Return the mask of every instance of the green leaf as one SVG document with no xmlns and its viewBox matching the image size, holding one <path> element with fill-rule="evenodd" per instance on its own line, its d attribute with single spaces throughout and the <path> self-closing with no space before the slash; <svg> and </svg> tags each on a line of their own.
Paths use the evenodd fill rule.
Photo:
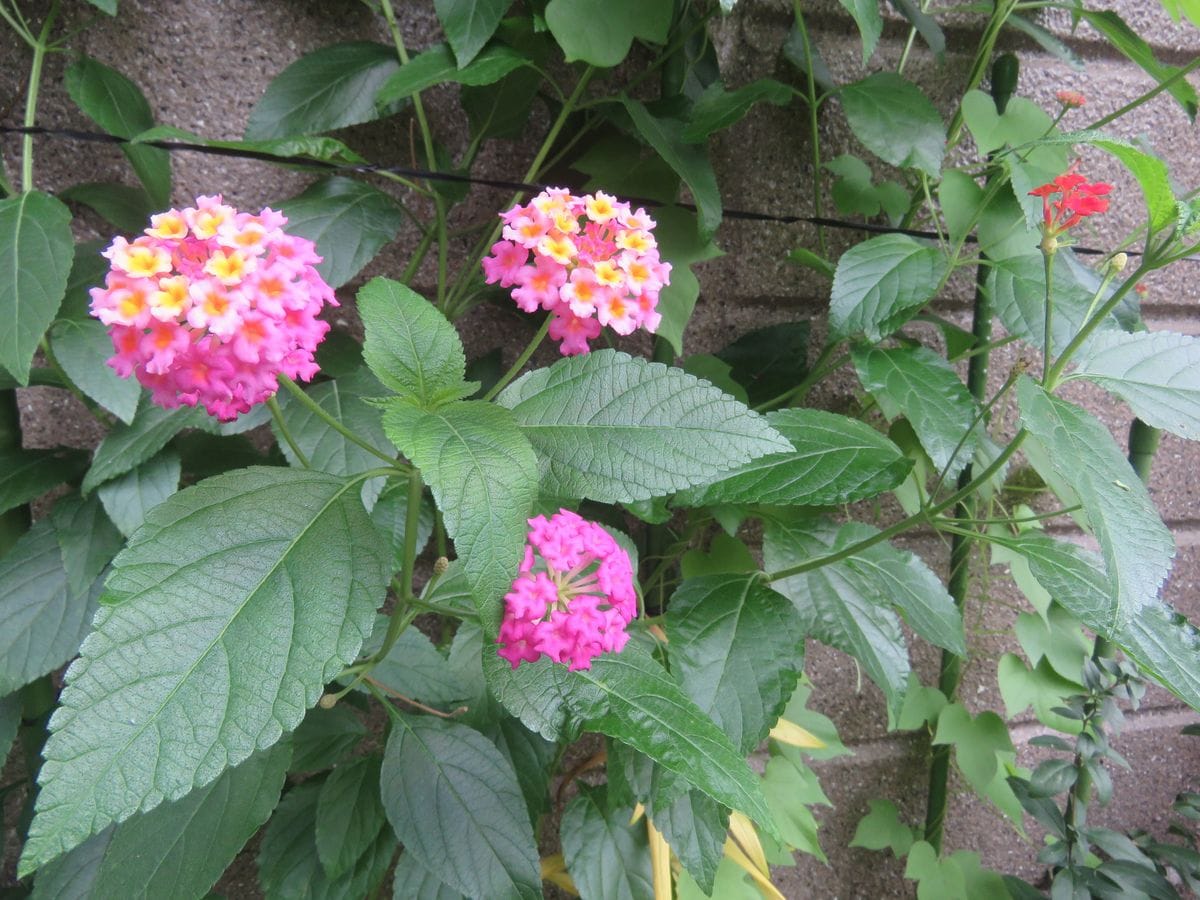
<svg viewBox="0 0 1200 900">
<path fill-rule="evenodd" d="M 367 730 L 348 704 L 342 703 L 330 710 L 319 707 L 310 709 L 292 736 L 293 754 L 290 770 L 294 772 L 309 772 L 329 768 L 352 750 L 367 735 Z"/>
<path fill-rule="evenodd" d="M 107 825 L 199 788 L 296 727 L 332 677 L 357 654 L 385 592 L 384 549 L 357 496 L 358 483 L 315 472 L 273 468 L 253 468 L 217 476 L 178 493 L 156 508 L 114 564 L 103 606 L 68 678 L 44 753 L 39 801 L 21 869 L 30 871 Z"/>
<path fill-rule="evenodd" d="M 638 0 L 552 0 L 546 5 L 545 17 L 547 26 L 564 53 L 567 62 L 581 61 L 597 67 L 612 67 L 622 62 L 628 53 L 634 37 L 658 44 L 666 43 L 672 12 L 670 5 L 658 3 L 645 3 Z"/>
<path fill-rule="evenodd" d="M 164 501 L 178 490 L 181 473 L 181 459 L 176 453 L 164 452 L 119 477 L 100 486 L 96 493 L 109 517 L 125 536 L 131 536 L 143 523 L 148 512 Z"/>
<path fill-rule="evenodd" d="M 808 320 L 777 324 L 753 330 L 741 336 L 717 352 L 717 357 L 729 365 L 731 377 L 745 388 L 751 405 L 756 405 L 775 398 L 798 385 L 809 372 L 807 354 L 811 328 Z"/>
<path fill-rule="evenodd" d="M 86 494 L 105 482 L 124 474 L 155 456 L 181 429 L 200 426 L 207 418 L 202 409 L 184 407 L 168 410 L 146 401 L 130 425 L 116 425 L 95 449 L 91 467 L 82 482 L 81 490 Z"/>
<path fill-rule="evenodd" d="M 760 900 L 764 893 L 750 878 L 746 870 L 729 858 L 722 858 L 717 868 L 711 890 L 707 891 L 695 882 L 687 871 L 682 871 L 677 875 L 675 887 L 677 900 L 708 900 L 719 897 L 723 900 Z"/>
<path fill-rule="evenodd" d="M 1183 616 L 1165 604 L 1154 604 L 1112 635 L 1112 639 L 1146 672 L 1196 710 L 1200 710 L 1200 677 L 1195 662 L 1200 654 L 1200 630 Z"/>
<path fill-rule="evenodd" d="M 917 900 L 944 900 L 944 898 L 967 897 L 966 883 L 962 871 L 952 858 L 939 858 L 938 851 L 925 841 L 918 841 L 912 847 L 908 855 L 904 877 L 918 882 L 917 891 Z"/>
<path fill-rule="evenodd" d="M 273 79 L 250 113 L 245 135 L 248 140 L 263 140 L 313 134 L 371 121 L 381 116 L 374 99 L 381 86 L 400 66 L 393 48 L 372 42 L 349 42 L 322 47 L 294 62 Z"/>
<path fill-rule="evenodd" d="M 387 483 L 371 511 L 372 520 L 385 536 L 392 549 L 392 571 L 399 571 L 403 566 L 406 522 L 408 499 L 408 485 L 401 480 Z M 431 500 L 423 496 L 419 512 L 416 546 L 416 554 L 421 554 L 427 544 L 434 528 L 436 514 Z M 437 589 L 441 589 L 450 576 L 444 576 Z"/>
<path fill-rule="evenodd" d="M 386 194 L 368 185 L 347 178 L 333 177 L 316 182 L 301 194 L 280 204 L 280 209 L 288 218 L 288 232 L 313 240 L 324 261 L 315 267 L 323 278 L 334 288 L 340 287 L 360 272 L 383 246 L 395 238 L 404 218 L 400 207 Z"/>
<path fill-rule="evenodd" d="M 500 44 L 489 48 L 461 68 L 457 66 L 450 49 L 443 44 L 436 44 L 413 58 L 389 77 L 379 90 L 375 101 L 380 104 L 393 104 L 435 85 L 449 82 L 472 86 L 481 86 L 494 84 L 513 71 L 530 64 L 529 60 L 511 48 Z M 466 5 L 463 0 L 449 0 L 459 6 Z M 439 0 L 439 4 L 448 0 Z"/>
<path fill-rule="evenodd" d="M 1007 146 L 1016 147 L 1040 140 L 1050 132 L 1054 124 L 1053 119 L 1039 106 L 1031 100 L 1021 97 L 1011 97 L 1003 113 L 997 111 L 995 101 L 992 96 L 980 90 L 972 90 L 965 94 L 962 103 L 963 120 L 981 153 L 989 153 Z"/>
<path fill-rule="evenodd" d="M 70 448 L 58 448 L 50 450 L 30 449 L 0 449 L 0 514 L 27 503 L 63 483 L 74 481 L 86 469 L 86 454 Z"/>
<path fill-rule="evenodd" d="M 854 246 L 839 258 L 832 289 L 829 321 L 832 339 L 839 340 L 861 335 L 876 343 L 900 327 L 935 295 L 946 269 L 946 258 L 938 247 L 923 243 L 905 235 L 891 234 L 872 238 Z"/>
<path fill-rule="evenodd" d="M 630 824 L 632 807 L 612 807 L 608 799 L 606 786 L 580 785 L 579 793 L 568 804 L 562 816 L 561 839 L 567 869 L 581 897 L 598 900 L 654 900 L 654 893 L 649 846 L 644 823 Z"/>
<path fill-rule="evenodd" d="M 830 805 L 814 773 L 802 760 L 797 752 L 786 755 L 775 755 L 769 759 L 762 781 L 763 789 L 780 828 L 782 839 L 789 847 L 812 855 L 824 862 L 828 862 L 818 840 L 818 824 L 809 806 L 815 804 Z"/>
<path fill-rule="evenodd" d="M 941 117 L 932 103 L 918 87 L 895 73 L 879 72 L 857 82 L 844 86 L 839 93 L 848 124 L 860 142 L 882 160 L 900 168 L 914 168 L 934 178 L 939 176 L 945 151 L 946 133 Z"/>
<path fill-rule="evenodd" d="M 743 812 L 772 834 L 776 830 L 757 780 L 728 738 L 684 694 L 670 675 L 648 653 L 631 643 L 619 654 L 604 654 L 593 661 L 592 668 L 575 673 L 577 677 L 599 688 L 609 709 L 599 716 L 589 716 L 585 727 L 610 735 L 652 758 L 656 763 L 722 804 Z"/>
<path fill-rule="evenodd" d="M 873 798 L 869 800 L 870 812 L 860 820 L 849 846 L 875 850 L 890 849 L 897 858 L 906 856 L 914 841 L 914 829 L 900 820 L 898 811 L 892 800 Z"/>
<path fill-rule="evenodd" d="M 656 335 L 670 343 L 677 356 L 683 354 L 683 334 L 692 314 L 700 292 L 699 281 L 691 269 L 692 265 L 722 256 L 723 252 L 709 238 L 699 235 L 696 215 L 673 205 L 655 211 L 657 222 L 656 233 L 661 258 L 673 264 L 670 283 L 661 290 L 657 311 L 663 316 Z"/>
<path fill-rule="evenodd" d="M 522 557 L 529 515 L 538 492 L 537 464 L 532 448 L 505 409 L 481 401 L 457 402 L 427 413 L 398 400 L 389 402 L 384 415 L 384 429 L 390 439 L 420 471 L 443 514 L 447 533 L 453 538 L 487 635 L 495 635 L 500 621 L 503 596 L 510 587 Z"/>
<path fill-rule="evenodd" d="M 135 143 L 174 142 L 192 143 L 218 149 L 269 155 L 284 160 L 294 157 L 307 157 L 319 161 L 352 165 L 366 163 L 365 159 L 340 140 L 324 136 L 296 136 L 261 140 L 239 141 L 214 140 L 198 134 L 172 126 L 160 125 L 140 133 L 131 140 Z"/>
<path fill-rule="evenodd" d="M 864 66 L 868 63 L 882 34 L 883 24 L 877 0 L 838 0 L 854 19 L 861 36 L 863 49 L 862 62 Z"/>
<path fill-rule="evenodd" d="M 121 138 L 130 138 L 154 126 L 154 117 L 148 101 L 136 84 L 119 72 L 87 56 L 81 56 L 66 69 L 65 76 L 66 89 L 71 98 L 82 111 L 108 133 Z M 155 209 L 163 209 L 169 205 L 171 192 L 171 172 L 169 154 L 160 148 L 124 144 L 120 147 L 144 186 Z"/>
<path fill-rule="evenodd" d="M 435 875 L 427 869 L 410 853 L 404 853 L 396 865 L 393 874 L 393 900 L 466 900 L 461 893 L 447 886 Z"/>
<path fill-rule="evenodd" d="M 832 187 L 832 195 L 839 212 L 845 215 L 859 215 L 870 217 L 878 215 L 881 209 L 894 221 L 902 217 L 909 204 L 909 193 L 896 182 L 887 181 L 877 186 L 872 183 L 872 171 L 861 159 L 849 154 L 843 154 L 824 164 L 824 167 L 838 176 Z"/>
<path fill-rule="evenodd" d="M 410 627 L 403 632 L 391 650 L 371 671 L 371 677 L 381 685 L 393 692 L 431 704 L 450 704 L 468 699 L 467 687 L 461 683 L 456 671 L 425 635 L 415 628 Z"/>
<path fill-rule="evenodd" d="M 897 486 L 906 476 L 913 465 L 892 442 L 863 422 L 840 415 L 812 409 L 788 409 L 767 414 L 767 422 L 792 443 L 792 451 L 763 456 L 714 483 L 682 493 L 675 500 L 676 505 L 699 506 L 727 503 L 761 503 L 773 505 L 833 505 L 871 497 Z"/>
<path fill-rule="evenodd" d="M 751 753 L 773 728 L 795 688 L 802 664 L 804 635 L 799 615 L 790 601 L 761 583 L 758 572 L 747 575 L 708 575 L 685 580 L 672 596 L 664 624 L 670 640 L 672 672 L 695 704 L 715 721 L 743 753 Z"/>
<path fill-rule="evenodd" d="M 1080 8 L 1077 14 L 1106 38 L 1112 46 L 1141 68 L 1160 84 L 1179 72 L 1179 68 L 1160 63 L 1149 45 L 1131 29 L 1117 13 L 1110 10 L 1089 10 Z M 1179 78 L 1168 87 L 1168 91 L 1184 109 L 1190 120 L 1194 122 L 1197 113 L 1198 101 L 1196 90 L 1186 79 Z"/>
<path fill-rule="evenodd" d="M 690 790 L 665 808 L 655 810 L 651 819 L 677 856 L 685 869 L 707 895 L 711 896 L 718 867 L 723 857 L 729 818 L 729 811 L 699 791 Z"/>
<path fill-rule="evenodd" d="M 135 378 L 121 378 L 106 362 L 116 353 L 106 327 L 96 320 L 60 318 L 50 329 L 48 336 L 51 348 L 57 362 L 75 385 L 86 394 L 126 424 L 132 423 L 141 395 L 141 386 Z"/>
<path fill-rule="evenodd" d="M 314 822 L 316 850 L 325 874 L 331 879 L 337 879 L 352 869 L 357 861 L 369 850 L 386 824 L 386 818 L 379 792 L 381 768 L 381 757 L 373 755 L 352 760 L 336 767 L 324 781 L 318 798 Z"/>
<path fill-rule="evenodd" d="M 0 698 L 0 760 L 6 760 L 21 723 L 21 712 L 22 702 L 19 693 L 14 693 Z"/>
<path fill-rule="evenodd" d="M 835 267 L 821 256 L 804 247 L 796 247 L 788 253 L 787 259 L 791 262 L 817 272 L 826 278 L 833 279 L 835 272 Z"/>
<path fill-rule="evenodd" d="M 785 106 L 790 103 L 795 91 L 789 86 L 774 79 L 763 78 L 732 91 L 726 91 L 720 82 L 716 82 L 707 89 L 692 107 L 688 122 L 682 133 L 683 140 L 690 142 L 701 142 L 714 132 L 727 128 L 742 119 L 757 102 L 768 102 L 777 106 Z"/>
<path fill-rule="evenodd" d="M 1004 721 L 994 712 L 985 711 L 974 717 L 961 703 L 952 703 L 943 708 L 938 717 L 936 730 L 933 740 L 934 745 L 953 744 L 957 764 L 969 782 L 981 793 L 985 791 L 999 771 L 998 752 L 1012 752 L 1014 748 Z"/>
<path fill-rule="evenodd" d="M 722 219 L 721 199 L 715 175 L 706 151 L 702 147 L 686 142 L 684 122 L 680 119 L 653 116 L 640 101 L 623 96 L 623 103 L 638 132 L 645 140 L 670 166 L 690 188 L 698 211 L 701 237 L 706 239 L 715 232 Z M 558 3 L 564 0 L 551 0 Z"/>
<path fill-rule="evenodd" d="M 0 201 L 0 323 L 0 364 L 22 385 L 27 384 L 32 358 L 45 331 L 56 315 L 66 290 L 74 252 L 70 211 L 57 199 L 36 190 Z"/>
<path fill-rule="evenodd" d="M 953 244 L 962 241 L 970 231 L 975 220 L 977 212 L 984 204 L 985 192 L 973 178 L 966 174 L 957 170 L 949 170 L 943 174 L 942 180 L 938 188 L 938 197 L 946 224 L 948 237 Z"/>
<path fill-rule="evenodd" d="M 1175 548 L 1171 533 L 1162 522 L 1147 491 L 1104 425 L 1081 409 L 1046 393 L 1040 386 L 1024 375 L 1017 386 L 1022 423 L 1043 452 L 1033 458 L 1035 468 L 1047 479 L 1056 477 L 1077 496 L 1087 521 L 1100 544 L 1111 581 L 1116 591 L 1117 603 L 1107 624 L 1107 629 L 1122 629 L 1147 606 L 1156 603 L 1158 591 L 1170 570 Z"/>
<path fill-rule="evenodd" d="M 549 367 L 528 373 L 501 392 L 497 402 L 512 410 L 514 419 L 538 453 L 544 491 L 560 496 L 587 497 L 604 502 L 628 502 L 652 497 L 711 480 L 738 465 L 765 454 L 792 448 L 763 418 L 707 383 L 681 371 L 607 349 L 563 360 Z"/>
<path fill-rule="evenodd" d="M 542 815 L 550 810 L 549 784 L 557 761 L 558 745 L 546 740 L 527 728 L 518 719 L 504 716 L 484 729 L 485 736 L 489 737 L 513 767 L 520 785 L 526 809 L 535 828 Z"/>
<path fill-rule="evenodd" d="M 524 663 L 515 669 L 497 654 L 494 646 L 490 642 L 482 646 L 482 668 L 488 687 L 498 701 L 527 727 L 548 740 L 556 741 L 575 731 L 576 714 L 597 714 L 604 706 L 602 693 L 562 666 L 544 658 L 532 663 Z"/>
<path fill-rule="evenodd" d="M 463 347 L 455 328 L 435 306 L 401 283 L 381 277 L 370 280 L 357 294 L 357 304 L 365 329 L 364 358 L 377 377 L 393 391 L 415 405 L 431 409 L 448 399 L 460 399 L 463 394 L 466 363 Z"/>
<path fill-rule="evenodd" d="M 150 215 L 158 210 L 144 188 L 115 183 L 93 183 L 79 183 L 58 193 L 60 199 L 80 203 L 92 209 L 120 231 L 129 234 L 138 234 L 148 226 Z"/>
<path fill-rule="evenodd" d="M 117 0 L 88 0 L 92 5 L 111 16 L 115 16 L 117 12 Z"/>
<path fill-rule="evenodd" d="M 1137 416 L 1149 424 L 1169 431 L 1189 440 L 1200 440 L 1200 341 L 1190 336 L 1166 332 L 1146 332 L 1126 334 L 1113 331 L 1096 335 L 1074 373 L 1097 383 L 1126 400 Z"/>
<path fill-rule="evenodd" d="M 673 203 L 678 193 L 680 179 L 658 154 L 645 148 L 642 144 L 620 133 L 609 133 L 601 135 L 570 163 L 571 168 L 590 176 L 584 187 L 586 191 L 605 189 L 616 192 L 621 196 L 642 197 L 665 204 Z M 659 226 L 656 232 L 661 249 L 663 238 L 661 211 L 657 211 Z M 672 273 L 672 285 L 679 272 L 676 268 Z M 693 215 L 691 226 L 693 237 L 696 231 Z"/>
<path fill-rule="evenodd" d="M 460 69 L 469 65 L 495 32 L 505 12 L 511 4 L 511 0 L 443 0 L 435 0 L 436 13 L 451 46 Z"/>
<path fill-rule="evenodd" d="M 515 140 L 524 136 L 528 131 L 531 109 L 541 83 L 541 74 L 530 68 L 522 68 L 513 71 L 493 84 L 477 86 L 464 86 L 460 93 L 460 102 L 470 124 L 471 132 L 481 140 L 495 138 Z"/>
<path fill-rule="evenodd" d="M 953 480 L 974 455 L 977 442 L 977 432 L 963 433 L 974 424 L 979 412 L 978 407 L 956 372 L 943 357 L 923 347 L 863 348 L 853 351 L 854 363 L 861 383 L 875 398 L 885 416 L 892 420 L 902 414 L 912 426 L 927 454 L 938 469 L 945 470 L 947 479 Z"/>
<path fill-rule="evenodd" d="M 920 35 L 940 63 L 944 61 L 946 42 L 944 34 L 942 30 L 934 19 L 924 11 L 925 6 L 912 0 L 889 0 L 890 4 L 907 20 Z"/>
<path fill-rule="evenodd" d="M 381 789 L 388 820 L 408 852 L 451 887 L 471 897 L 541 897 L 537 847 L 514 771 L 498 749 L 481 734 L 462 724 L 429 716 L 417 717 L 400 714 L 393 718 L 393 727 L 384 755 Z"/>
</svg>

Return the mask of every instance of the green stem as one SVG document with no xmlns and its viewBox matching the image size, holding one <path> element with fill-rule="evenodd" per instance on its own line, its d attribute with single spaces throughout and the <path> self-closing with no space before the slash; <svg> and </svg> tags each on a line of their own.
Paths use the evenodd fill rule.
<svg viewBox="0 0 1200 900">
<path fill-rule="evenodd" d="M 812 179 L 814 217 L 823 218 L 823 200 L 821 188 L 821 157 L 818 113 L 820 108 L 817 96 L 813 59 L 809 36 L 799 0 L 793 0 L 794 20 L 802 41 L 807 62 L 806 88 L 813 170 Z M 818 244 L 821 256 L 825 257 L 827 253 L 826 235 L 823 226 L 817 225 Z"/>
<path fill-rule="evenodd" d="M 409 476 L 409 480 L 405 522 L 405 534 L 402 555 L 401 586 L 401 600 L 408 603 L 414 596 L 413 583 L 420 510 L 422 502 L 423 484 L 420 472 L 414 467 Z"/>
<path fill-rule="evenodd" d="M 311 464 L 308 458 L 294 438 L 283 416 L 276 396 L 271 396 L 267 401 L 268 408 L 273 418 L 279 433 L 294 455 L 305 469 L 311 468 Z"/>
<path fill-rule="evenodd" d="M 404 271 L 401 277 L 401 283 L 409 285 L 427 254 L 428 250 L 434 239 L 434 231 L 428 230 L 424 234 L 414 253 Z"/>
<path fill-rule="evenodd" d="M 325 410 L 318 404 L 290 378 L 281 374 L 278 378 L 279 383 L 285 387 L 303 406 L 349 440 L 378 458 L 396 467 L 397 463 L 396 457 L 380 450 L 348 428 Z"/>
<path fill-rule="evenodd" d="M 1158 266 L 1151 259 L 1144 257 L 1141 265 L 1114 292 L 1107 302 L 1082 326 L 1073 339 L 1069 342 L 1050 369 L 1043 383 L 1049 393 L 1057 386 L 1066 367 L 1075 354 L 1091 334 L 1100 324 L 1117 306 L 1125 296 L 1146 273 Z"/>
<path fill-rule="evenodd" d="M 1124 106 L 1088 125 L 1085 130 L 1094 130 L 1099 129 L 1132 111 L 1185 78 L 1189 74 L 1200 67 L 1200 55 L 1191 62 L 1177 70 L 1154 87 Z"/>
<path fill-rule="evenodd" d="M 1042 252 L 1044 264 L 1044 271 L 1046 283 L 1044 306 L 1043 376 L 1041 381 L 1045 386 L 1050 372 L 1053 353 L 1053 332 L 1052 328 L 1053 312 L 1053 284 L 1052 279 L 1055 251 L 1043 249 Z"/>
<path fill-rule="evenodd" d="M 59 7 L 59 0 L 53 0 L 37 40 L 32 46 L 33 53 L 26 99 L 24 122 L 26 129 L 36 126 L 36 115 L 43 65 L 49 42 L 48 38 Z M 33 165 L 33 134 L 27 134 L 23 136 L 22 151 L 22 193 L 34 190 Z"/>
<path fill-rule="evenodd" d="M 997 0 L 988 21 L 964 89 L 959 96 L 963 97 L 981 84 L 996 44 L 1004 24 L 1014 11 L 1016 6 L 1016 0 Z M 951 120 L 948 130 L 947 147 L 954 147 L 960 138 L 964 120 L 961 100 Z"/>
<path fill-rule="evenodd" d="M 553 316 L 546 316 L 541 326 L 513 364 L 482 398 L 485 402 L 491 400 L 510 382 L 517 376 L 548 334 L 549 327 Z"/>
</svg>

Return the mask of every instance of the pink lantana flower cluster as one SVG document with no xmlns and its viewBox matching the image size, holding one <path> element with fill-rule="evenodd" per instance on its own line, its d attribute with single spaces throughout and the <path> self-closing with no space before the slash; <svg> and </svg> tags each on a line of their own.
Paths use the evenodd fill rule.
<svg viewBox="0 0 1200 900">
<path fill-rule="evenodd" d="M 487 283 L 512 289 L 512 297 L 523 311 L 533 313 L 540 308 L 553 314 L 548 334 L 559 342 L 563 356 L 589 352 L 588 341 L 598 337 L 603 326 L 625 336 L 640 327 L 654 334 L 662 319 L 656 308 L 660 290 L 669 283 L 670 264 L 660 260 L 656 241 L 651 233 L 656 223 L 640 208 L 633 212 L 630 205 L 600 191 L 579 197 L 564 188 L 549 188 L 533 198 L 527 206 L 516 206 L 500 215 L 504 222 L 503 239 L 492 246 L 490 255 L 482 261 Z"/>
<path fill-rule="evenodd" d="M 316 318 L 325 304 L 338 305 L 333 292 L 314 267 L 321 260 L 312 241 L 283 232 L 286 216 L 268 208 L 255 215 L 238 211 L 214 196 L 198 198 L 195 206 L 154 215 L 148 228 L 132 242 L 118 236 L 103 255 L 112 262 L 104 286 L 91 289 L 91 314 L 109 327 L 116 354 L 107 362 L 122 377 L 134 376 L 151 391 L 155 402 L 169 408 L 200 405 L 223 422 L 231 420 L 278 391 L 278 374 L 310 381 L 317 371 L 313 354 L 330 326 Z"/>
<path fill-rule="evenodd" d="M 592 659 L 604 652 L 619 652 L 629 639 L 625 627 L 636 615 L 637 603 L 630 557 L 604 528 L 564 509 L 549 518 L 538 516 L 529 520 L 528 541 L 520 573 L 505 598 L 505 611 L 498 638 L 499 654 L 517 668 L 523 661 L 535 661 L 543 655 L 574 670 L 590 668 Z"/>
</svg>

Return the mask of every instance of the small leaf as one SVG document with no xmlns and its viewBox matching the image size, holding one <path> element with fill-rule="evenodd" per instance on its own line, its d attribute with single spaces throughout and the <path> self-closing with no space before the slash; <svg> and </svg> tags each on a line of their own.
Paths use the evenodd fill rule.
<svg viewBox="0 0 1200 900">
<path fill-rule="evenodd" d="M 911 23 L 914 28 L 920 35 L 939 62 L 943 61 L 946 47 L 946 40 L 942 30 L 934 19 L 924 11 L 924 5 L 910 0 L 889 0 L 890 4 L 906 19 Z"/>
<path fill-rule="evenodd" d="M 1001 718 L 993 712 L 985 711 L 974 717 L 958 702 L 946 706 L 939 715 L 933 745 L 954 745 L 956 760 L 965 777 L 980 792 L 984 792 L 998 772 L 997 753 L 1003 751 L 1011 752 L 1014 748 L 1006 726 Z"/>
<path fill-rule="evenodd" d="M 683 140 L 690 142 L 700 142 L 715 132 L 731 126 L 744 117 L 753 105 L 760 102 L 768 102 L 777 106 L 784 106 L 791 102 L 795 91 L 789 86 L 773 79 L 763 78 L 732 91 L 726 91 L 719 82 L 714 83 L 692 107 L 688 123 L 682 133 Z"/>
<path fill-rule="evenodd" d="M 400 66 L 393 48 L 370 42 L 350 42 L 323 47 L 295 61 L 274 78 L 251 112 L 246 130 L 246 140 L 262 140 L 314 134 L 374 120 L 380 116 L 374 97 L 380 87 Z"/>
<path fill-rule="evenodd" d="M 141 386 L 135 378 L 121 378 L 106 362 L 116 353 L 106 327 L 96 320 L 60 318 L 51 328 L 48 334 L 51 349 L 59 365 L 78 388 L 126 424 L 133 422 L 141 395 Z"/>
<path fill-rule="evenodd" d="M 854 19 L 861 36 L 863 48 L 862 62 L 864 66 L 868 63 L 882 34 L 883 24 L 877 0 L 838 0 Z"/>
<path fill-rule="evenodd" d="M 449 82 L 472 86 L 482 86 L 494 84 L 513 71 L 529 64 L 529 60 L 507 46 L 499 45 L 489 48 L 461 68 L 457 66 L 450 49 L 443 44 L 437 44 L 419 54 L 391 75 L 378 91 L 376 102 L 380 104 L 393 104 L 435 85 Z M 462 0 L 451 0 L 461 6 L 466 5 Z"/>
<path fill-rule="evenodd" d="M 632 808 L 611 805 L 605 788 L 580 785 L 579 793 L 571 800 L 562 815 L 561 840 L 567 868 L 580 895 L 598 900 L 652 900 L 655 896 L 652 883 L 650 855 L 644 823 L 630 824 Z"/>
<path fill-rule="evenodd" d="M 807 354 L 811 328 L 808 320 L 768 326 L 748 332 L 718 351 L 716 355 L 730 366 L 730 376 L 745 388 L 751 406 L 776 398 L 784 392 L 797 386 L 808 373 Z"/>
<path fill-rule="evenodd" d="M 511 0 L 435 0 L 435 8 L 440 22 L 451 46 L 460 69 L 469 65 L 494 33 L 504 14 L 511 4 Z"/>
<path fill-rule="evenodd" d="M 91 467 L 83 479 L 81 490 L 86 494 L 105 482 L 124 474 L 153 457 L 183 428 L 200 426 L 208 418 L 202 409 L 184 407 L 168 410 L 146 401 L 130 426 L 116 425 L 95 450 Z"/>
<path fill-rule="evenodd" d="M 566 62 L 582 61 L 594 66 L 607 68 L 618 65 L 627 55 L 635 37 L 657 44 L 666 43 L 671 17 L 671 8 L 664 4 L 640 2 L 636 0 L 552 0 L 546 5 L 545 18 L 550 32 L 563 50 Z"/>
<path fill-rule="evenodd" d="M 1046 798 L 1053 797 L 1067 790 L 1077 781 L 1078 773 L 1074 765 L 1070 760 L 1056 759 L 1042 761 L 1033 772 L 1030 781 L 1029 791 L 1031 796 L 1037 798 Z"/>
<path fill-rule="evenodd" d="M 900 327 L 934 296 L 939 287 L 946 268 L 945 256 L 938 247 L 925 244 L 905 235 L 891 234 L 872 238 L 851 248 L 839 259 L 831 294 L 830 321 L 831 337 L 839 340 L 862 334 L 870 341 L 878 341 Z"/>
<path fill-rule="evenodd" d="M 900 821 L 898 809 L 889 799 L 871 799 L 869 802 L 870 812 L 860 820 L 849 846 L 875 850 L 890 849 L 897 858 L 906 856 L 914 841 L 914 829 Z"/>
<path fill-rule="evenodd" d="M 138 234 L 148 225 L 150 216 L 157 209 L 145 189 L 116 183 L 81 183 L 58 193 L 60 199 L 76 202 L 89 207 L 122 232 L 129 234 Z"/>
<path fill-rule="evenodd" d="M 0 449 L 0 514 L 27 503 L 65 482 L 75 481 L 86 467 L 86 455 L 80 451 L 67 448 L 59 448 L 51 450 Z"/>
<path fill-rule="evenodd" d="M 884 161 L 901 168 L 915 168 L 934 178 L 939 176 L 945 151 L 946 135 L 941 117 L 929 99 L 915 85 L 896 74 L 880 72 L 842 88 L 839 94 L 851 130 L 864 146 Z"/>
<path fill-rule="evenodd" d="M 119 477 L 100 486 L 97 494 L 109 517 L 125 536 L 130 536 L 142 525 L 148 512 L 164 501 L 178 490 L 181 473 L 181 460 L 176 453 L 164 452 Z"/>
<path fill-rule="evenodd" d="M 314 820 L 316 851 L 326 875 L 335 880 L 352 869 L 357 861 L 369 850 L 386 824 L 386 817 L 379 795 L 381 760 L 377 755 L 352 760 L 336 767 L 324 781 L 318 798 Z"/>
<path fill-rule="evenodd" d="M 971 176 L 957 170 L 949 170 L 943 174 L 942 180 L 938 188 L 938 197 L 946 224 L 948 236 L 952 243 L 957 243 L 963 240 L 969 232 L 977 215 L 977 210 L 983 209 L 985 192 Z"/>
</svg>

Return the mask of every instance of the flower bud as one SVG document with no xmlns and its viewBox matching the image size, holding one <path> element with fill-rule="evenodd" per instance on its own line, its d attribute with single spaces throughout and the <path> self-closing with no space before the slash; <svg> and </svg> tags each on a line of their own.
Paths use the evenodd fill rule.
<svg viewBox="0 0 1200 900">
<path fill-rule="evenodd" d="M 1128 255 L 1123 252 L 1119 252 L 1109 259 L 1107 266 L 1107 274 L 1114 276 L 1123 271 L 1127 267 L 1128 261 Z"/>
<path fill-rule="evenodd" d="M 439 556 L 435 561 L 433 565 L 433 573 L 434 577 L 440 577 L 446 573 L 449 567 L 449 559 L 443 556 Z"/>
</svg>

